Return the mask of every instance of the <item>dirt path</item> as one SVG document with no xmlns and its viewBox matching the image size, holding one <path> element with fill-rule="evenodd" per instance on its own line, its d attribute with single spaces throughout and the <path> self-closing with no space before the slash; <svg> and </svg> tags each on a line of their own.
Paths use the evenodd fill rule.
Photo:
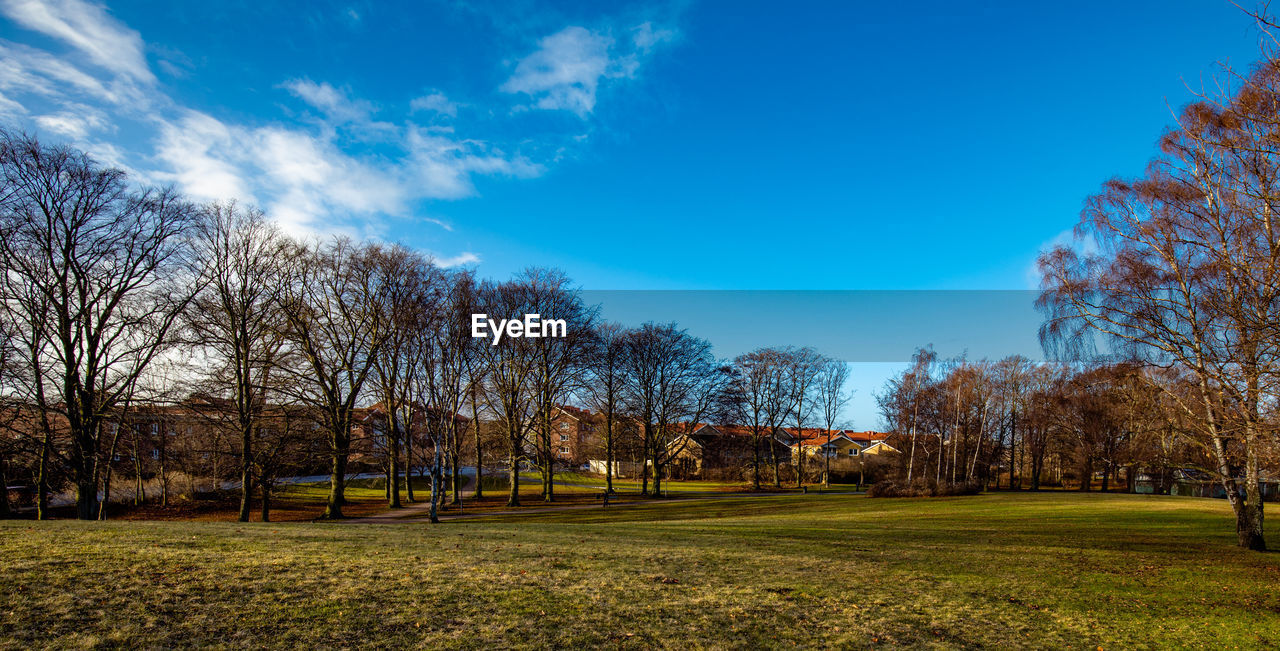
<svg viewBox="0 0 1280 651">
<path fill-rule="evenodd" d="M 422 522 L 429 521 L 430 501 L 408 503 L 401 508 L 363 517 L 343 520 L 344 523 L 367 524 L 382 524 L 398 522 L 404 520 Z M 474 498 L 476 478 L 469 475 L 462 475 L 467 479 L 460 492 L 461 496 L 464 500 Z M 449 492 L 444 493 L 446 501 L 447 500 Z M 440 516 L 442 520 L 447 518 Z"/>
</svg>

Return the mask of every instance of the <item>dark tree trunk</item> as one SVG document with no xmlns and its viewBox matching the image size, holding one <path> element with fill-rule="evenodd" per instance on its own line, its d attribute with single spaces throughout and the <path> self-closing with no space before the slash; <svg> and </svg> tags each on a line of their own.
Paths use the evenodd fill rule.
<svg viewBox="0 0 1280 651">
<path fill-rule="evenodd" d="M 613 414 L 611 409 L 606 416 L 606 493 L 613 493 L 614 448 L 613 443 Z"/>
<path fill-rule="evenodd" d="M 252 426 L 248 423 L 241 423 L 241 443 L 242 447 L 241 456 L 241 496 L 238 521 L 243 522 L 250 522 L 251 494 L 253 485 L 251 465 L 252 455 L 251 449 L 252 445 Z"/>
<path fill-rule="evenodd" d="M 392 415 L 391 436 L 388 475 L 389 473 L 388 487 L 390 491 L 389 502 L 389 508 L 398 509 L 402 507 L 399 481 L 400 477 L 400 429 L 397 416 Z"/>
<path fill-rule="evenodd" d="M 343 519 L 342 507 L 345 502 L 345 478 L 347 467 L 350 441 L 349 427 L 346 433 L 331 432 L 331 440 L 333 444 L 330 483 L 330 491 L 325 511 L 322 517 L 326 519 Z"/>
</svg>

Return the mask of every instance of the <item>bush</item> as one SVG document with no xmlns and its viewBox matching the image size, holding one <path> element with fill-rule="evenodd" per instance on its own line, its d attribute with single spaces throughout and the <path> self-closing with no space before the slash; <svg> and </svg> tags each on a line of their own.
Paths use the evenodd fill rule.
<svg viewBox="0 0 1280 651">
<path fill-rule="evenodd" d="M 977 483 L 964 482 L 950 483 L 945 482 L 939 483 L 924 479 L 918 479 L 910 483 L 894 480 L 886 480 L 875 483 L 868 489 L 868 497 L 939 497 L 973 495 L 981 494 L 982 486 Z"/>
</svg>

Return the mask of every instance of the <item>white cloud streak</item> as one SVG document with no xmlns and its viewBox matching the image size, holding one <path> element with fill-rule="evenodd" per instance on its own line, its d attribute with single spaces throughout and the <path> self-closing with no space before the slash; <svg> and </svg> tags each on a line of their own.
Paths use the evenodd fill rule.
<svg viewBox="0 0 1280 651">
<path fill-rule="evenodd" d="M 102 5 L 78 0 L 2 0 L 0 4 L 0 11 L 19 25 L 65 42 L 88 57 L 96 66 L 147 84 L 153 83 L 155 79 L 146 62 L 143 42 L 139 34 L 112 18 Z"/>
<path fill-rule="evenodd" d="M 646 21 L 630 30 L 630 39 L 620 45 L 606 32 L 595 32 L 580 26 L 571 26 L 538 40 L 536 50 L 518 61 L 512 75 L 500 88 L 503 92 L 529 95 L 534 101 L 533 108 L 569 111 L 584 119 L 594 111 L 599 87 L 603 80 L 614 78 L 633 78 L 640 66 L 642 57 L 647 56 L 653 48 L 674 38 L 674 32 L 655 28 Z"/>
<path fill-rule="evenodd" d="M 473 264 L 481 262 L 481 257 L 472 252 L 463 252 L 455 256 L 441 258 L 437 257 L 435 261 L 438 266 L 442 268 L 448 268 Z"/>
</svg>

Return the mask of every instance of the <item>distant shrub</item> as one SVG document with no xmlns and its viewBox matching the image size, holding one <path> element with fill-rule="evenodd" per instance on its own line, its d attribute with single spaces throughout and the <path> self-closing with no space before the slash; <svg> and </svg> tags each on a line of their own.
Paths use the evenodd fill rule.
<svg viewBox="0 0 1280 651">
<path fill-rule="evenodd" d="M 868 490 L 868 497 L 937 497 L 975 495 L 982 491 L 982 487 L 979 483 L 960 482 L 952 483 L 944 482 L 940 483 L 921 478 L 909 483 L 896 480 L 886 480 L 875 483 Z"/>
</svg>

